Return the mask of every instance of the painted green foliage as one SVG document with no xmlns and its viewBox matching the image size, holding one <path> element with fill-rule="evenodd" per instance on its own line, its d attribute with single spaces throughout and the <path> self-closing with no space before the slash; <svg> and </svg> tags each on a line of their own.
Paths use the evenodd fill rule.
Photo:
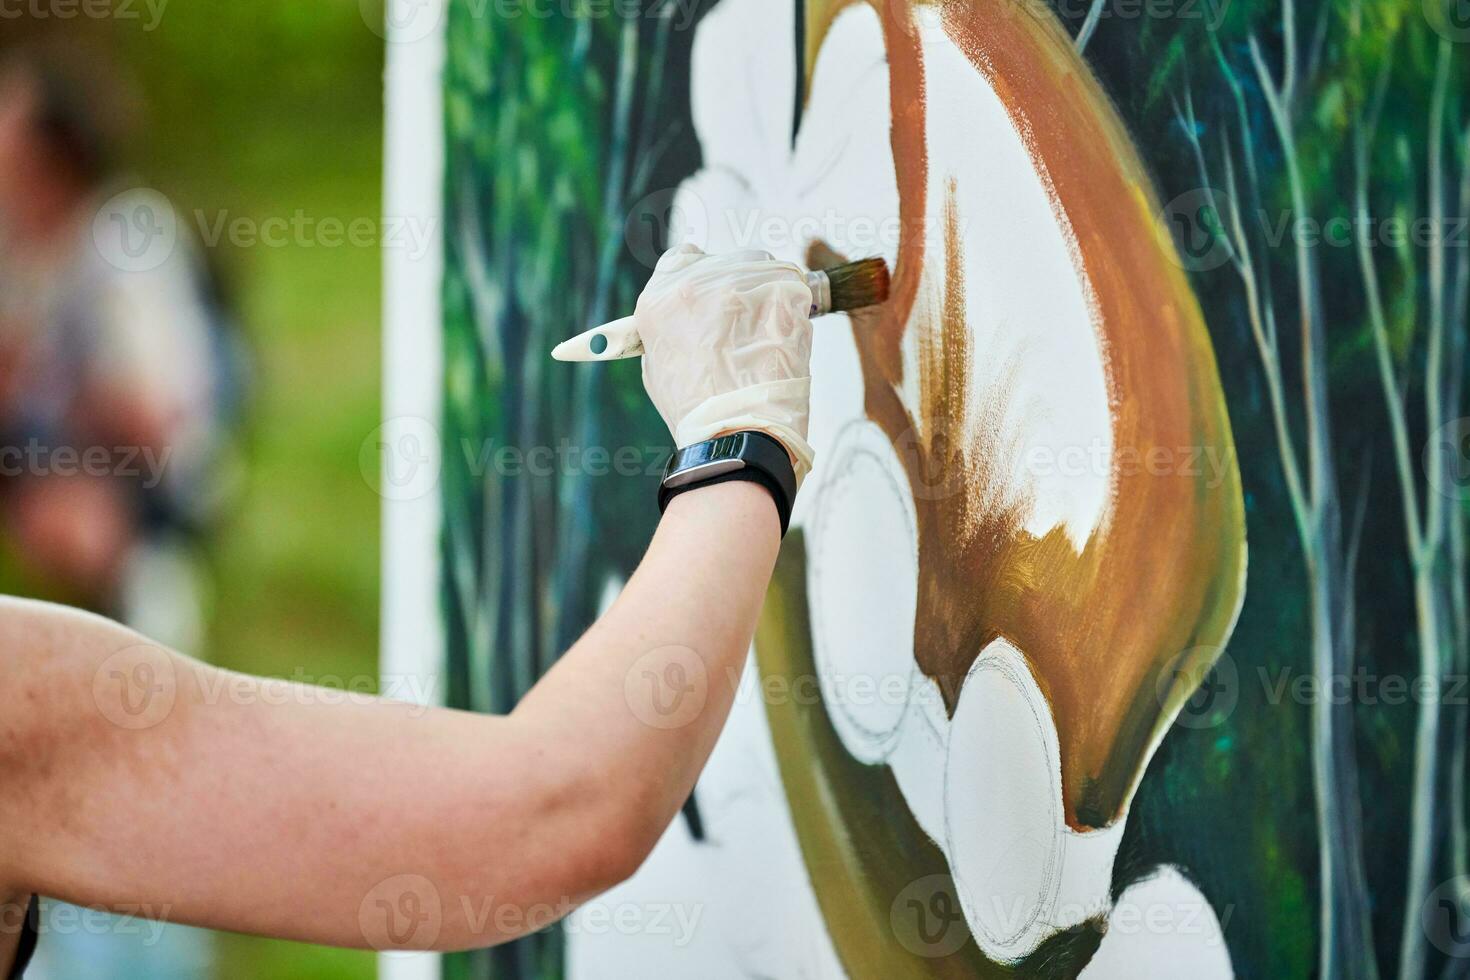
<svg viewBox="0 0 1470 980">
<path fill-rule="evenodd" d="M 1469 29 L 1435 0 L 1182 1 L 1171 4 L 1105 4 L 1084 51 L 1149 163 L 1162 201 L 1190 203 L 1187 212 L 1160 215 L 1180 236 L 1221 366 L 1246 492 L 1251 557 L 1242 618 L 1211 686 L 1164 741 L 1137 793 L 1115 876 L 1118 888 L 1163 861 L 1182 867 L 1212 902 L 1239 976 L 1434 974 L 1460 964 L 1409 927 L 1428 888 L 1467 872 L 1464 828 L 1465 706 L 1430 699 L 1436 729 L 1426 733 L 1419 701 L 1389 680 L 1464 673 L 1470 652 L 1460 471 L 1422 456 L 1434 433 L 1465 414 L 1463 384 L 1470 194 L 1465 184 Z M 670 16 L 493 17 L 482 4 L 451 2 L 446 100 L 444 605 L 456 704 L 504 712 L 594 616 L 602 583 L 632 570 L 655 520 L 651 474 L 668 439 L 642 394 L 636 363 L 573 369 L 545 357 L 555 340 L 629 309 L 647 273 L 649 202 L 700 164 L 687 109 L 690 30 L 672 30 Z M 453 963 L 459 975 L 559 976 L 563 968 L 557 935 Z M 1062 3 L 1057 14 L 1076 34 L 1089 11 Z M 1427 835 L 1415 831 L 1416 798 L 1434 812 Z M 588 447 L 605 447 L 605 466 L 588 457 Z M 1418 548 L 1407 514 L 1418 511 Z"/>
<path fill-rule="evenodd" d="M 1247 493 L 1251 558 L 1246 604 L 1228 653 L 1239 706 L 1218 724 L 1177 730 L 1164 744 L 1139 795 L 1127 845 L 1156 861 L 1175 848 L 1224 918 L 1236 968 L 1244 975 L 1304 975 L 1322 967 L 1322 950 L 1336 943 L 1333 975 L 1393 973 L 1406 935 L 1430 958 L 1397 967 L 1402 976 L 1439 971 L 1436 949 L 1425 947 L 1418 906 L 1429 888 L 1466 870 L 1451 841 L 1464 821 L 1449 779 L 1466 726 L 1461 707 L 1430 703 L 1442 722 L 1429 807 L 1446 816 L 1432 832 L 1433 863 L 1411 902 L 1405 902 L 1405 869 L 1412 831 L 1417 705 L 1391 682 L 1464 669 L 1464 635 L 1446 627 L 1427 642 L 1419 633 L 1403 507 L 1405 485 L 1424 512 L 1441 502 L 1445 542 L 1458 538 L 1463 517 L 1454 482 L 1421 466 L 1420 452 L 1440 424 L 1463 414 L 1465 229 L 1452 220 L 1427 227 L 1431 155 L 1441 155 L 1446 216 L 1463 215 L 1469 205 L 1459 176 L 1465 163 L 1464 49 L 1448 22 L 1431 23 L 1432 5 L 1402 2 L 1290 5 L 1236 2 L 1191 25 L 1141 21 L 1138 31 L 1102 30 L 1089 54 L 1147 153 L 1166 201 L 1205 186 L 1234 197 L 1240 226 L 1223 200 L 1211 240 L 1234 248 L 1193 275 L 1221 362 Z M 1381 280 L 1394 399 L 1406 405 L 1407 463 L 1397 458 L 1384 388 L 1376 368 L 1362 253 Z M 1340 577 L 1332 627 L 1336 661 L 1327 677 L 1311 661 L 1310 562 L 1335 566 Z M 1348 824 L 1345 835 L 1319 835 L 1312 753 L 1323 741 L 1313 713 L 1325 700 L 1335 702 L 1331 747 L 1338 760 L 1327 796 Z M 1344 895 L 1334 914 L 1335 941 L 1324 943 L 1318 841 L 1333 853 Z M 1320 469 L 1301 478 L 1307 512 L 1317 497 L 1319 521 L 1302 533 L 1285 460 L 1289 451 L 1305 471 L 1320 451 Z M 1463 604 L 1464 585 L 1448 546 L 1438 558 L 1439 604 Z M 1364 137 L 1369 222 L 1357 221 L 1355 142 Z M 1383 122 L 1375 134 L 1364 131 L 1379 80 L 1385 80 Z M 1436 80 L 1445 90 L 1441 139 L 1430 139 Z M 1275 359 L 1285 407 L 1274 410 L 1266 351 Z M 1441 280 L 1429 274 L 1435 250 L 1450 269 Z M 1433 425 L 1426 401 L 1445 401 Z M 1328 411 L 1310 411 L 1315 386 Z M 1254 332 L 1253 315 L 1269 335 L 1264 345 Z"/>
<path fill-rule="evenodd" d="M 630 307 L 648 273 L 624 245 L 641 230 L 624 231 L 629 202 L 678 181 L 661 159 L 686 169 L 697 156 L 690 127 L 662 108 L 658 93 L 678 82 L 691 34 L 674 35 L 669 17 L 489 16 L 485 4 L 451 3 L 445 76 L 446 149 L 445 206 L 444 605 L 453 703 L 478 710 L 506 712 L 594 618 L 602 583 L 633 568 L 656 522 L 656 474 L 672 444 L 641 390 L 637 362 L 573 367 L 549 360 L 553 343 Z M 452 961 L 451 970 L 469 975 L 554 976 L 561 974 L 561 940 L 554 934 Z"/>
<path fill-rule="evenodd" d="M 630 305 L 641 283 L 636 264 L 623 247 L 626 200 L 651 178 L 656 105 L 644 90 L 661 74 L 669 31 L 661 23 L 592 18 L 475 16 L 476 6 L 453 5 L 446 82 L 446 375 L 446 600 L 461 698 L 479 708 L 505 711 L 589 620 L 597 600 L 591 585 L 629 567 L 641 550 L 653 520 L 647 484 L 668 440 L 639 390 L 636 362 L 599 370 L 552 364 L 546 353 L 555 342 Z"/>
</svg>

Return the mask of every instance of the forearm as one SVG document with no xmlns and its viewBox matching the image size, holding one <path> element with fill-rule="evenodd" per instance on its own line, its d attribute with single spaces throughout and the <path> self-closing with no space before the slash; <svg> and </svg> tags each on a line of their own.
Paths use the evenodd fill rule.
<svg viewBox="0 0 1470 980">
<path fill-rule="evenodd" d="M 7 668 L 0 695 L 0 886 L 184 923 L 346 946 L 465 948 L 492 944 L 547 923 L 530 918 L 536 907 L 561 909 L 618 880 L 632 849 L 615 838 L 582 837 L 597 801 L 586 779 L 591 770 L 569 758 L 549 765 L 538 745 L 510 720 L 422 707 L 225 672 L 163 650 L 104 620 L 41 604 L 6 601 L 0 614 Z M 437 908 L 433 922 L 394 936 L 385 932 L 388 909 Z"/>
<path fill-rule="evenodd" d="M 692 789 L 727 718 L 746 659 L 780 543 L 779 516 L 768 492 L 753 483 L 733 482 L 702 488 L 673 499 L 644 559 L 611 608 L 520 703 L 513 716 L 544 734 L 546 748 L 558 755 L 593 751 L 608 799 L 621 800 L 648 848 L 658 838 Z"/>
</svg>

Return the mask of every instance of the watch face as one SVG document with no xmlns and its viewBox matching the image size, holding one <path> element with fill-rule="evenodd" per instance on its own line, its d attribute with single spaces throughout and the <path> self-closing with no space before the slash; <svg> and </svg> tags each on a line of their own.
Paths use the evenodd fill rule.
<svg viewBox="0 0 1470 980">
<path fill-rule="evenodd" d="M 672 465 L 675 470 L 683 470 L 720 460 L 738 458 L 743 451 L 745 439 L 744 434 L 731 434 L 691 446 L 676 453 Z"/>
<path fill-rule="evenodd" d="M 720 437 L 705 444 L 709 447 L 709 460 L 739 457 L 745 448 L 746 436 L 742 433 L 736 433 Z"/>
<path fill-rule="evenodd" d="M 679 450 L 671 458 L 666 469 L 663 484 L 669 487 L 682 486 L 741 468 L 745 465 L 742 455 L 746 447 L 746 434 L 735 433 Z"/>
</svg>

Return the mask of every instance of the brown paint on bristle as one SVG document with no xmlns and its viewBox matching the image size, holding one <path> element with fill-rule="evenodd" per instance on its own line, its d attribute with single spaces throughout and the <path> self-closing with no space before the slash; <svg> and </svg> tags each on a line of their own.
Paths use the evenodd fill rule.
<svg viewBox="0 0 1470 980">
<path fill-rule="evenodd" d="M 888 299 L 890 288 L 890 274 L 886 262 L 880 258 L 869 258 L 848 263 L 824 270 L 830 280 L 831 311 L 839 312 L 863 309 L 880 304 Z"/>
</svg>

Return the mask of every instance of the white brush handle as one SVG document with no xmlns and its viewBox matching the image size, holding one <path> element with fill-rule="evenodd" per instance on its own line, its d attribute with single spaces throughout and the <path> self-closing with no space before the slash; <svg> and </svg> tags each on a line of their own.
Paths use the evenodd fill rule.
<svg viewBox="0 0 1470 980">
<path fill-rule="evenodd" d="M 553 358 L 563 361 L 579 362 L 590 361 L 605 361 L 638 356 L 643 353 L 643 345 L 636 329 L 634 316 L 627 316 L 584 332 L 557 345 L 552 352 Z"/>
<path fill-rule="evenodd" d="M 634 324 L 634 316 L 627 316 L 596 327 L 559 344 L 551 351 L 554 359 L 573 362 L 604 361 L 640 356 L 643 352 L 643 346 Z M 806 282 L 814 297 L 809 315 L 816 317 L 831 312 L 830 280 L 823 271 L 813 271 L 806 274 Z"/>
</svg>

